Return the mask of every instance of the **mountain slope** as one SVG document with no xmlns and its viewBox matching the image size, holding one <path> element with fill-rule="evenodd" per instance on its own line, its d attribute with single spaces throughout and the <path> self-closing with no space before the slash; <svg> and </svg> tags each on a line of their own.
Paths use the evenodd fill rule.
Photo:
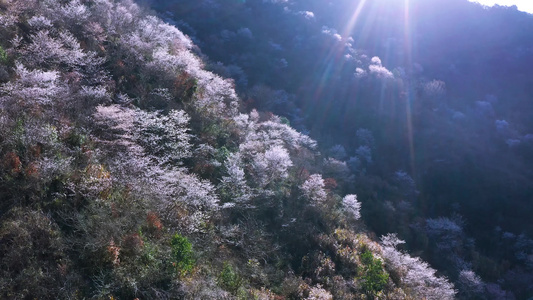
<svg viewBox="0 0 533 300">
<path fill-rule="evenodd" d="M 316 139 L 324 157 L 325 177 L 335 178 L 341 193 L 356 193 L 362 204 L 362 217 L 372 230 L 380 234 L 394 231 L 407 241 L 408 249 L 421 255 L 460 286 L 463 279 L 477 282 L 478 290 L 488 293 L 482 297 L 529 299 L 533 294 L 531 203 L 533 154 L 531 83 L 532 16 L 507 7 L 486 8 L 465 0 L 299 1 L 230 1 L 181 1 L 149 1 L 167 20 L 179 25 L 202 49 L 216 63 L 208 64 L 210 69 L 235 79 L 238 91 L 248 111 L 255 107 L 286 117 L 292 125 Z M 476 281 L 464 274 L 476 274 L 482 276 Z M 473 297 L 470 292 L 459 294 L 468 299 Z M 350 169 L 341 171 L 343 163 Z"/>
<path fill-rule="evenodd" d="M 205 70 L 192 41 L 176 28 L 149 14 L 131 1 L 76 1 L 2 1 L 0 7 L 1 41 L 0 130 L 0 296 L 7 299 L 335 299 L 403 298 L 452 299 L 455 294 L 453 286 L 425 263 L 396 249 L 402 242 L 393 235 L 384 236 L 381 243 L 371 240 L 360 220 L 360 204 L 355 195 L 337 195 L 335 179 L 322 177 L 323 163 L 313 140 L 290 127 L 282 117 L 254 110 L 245 113 L 234 89 L 234 82 Z"/>
</svg>

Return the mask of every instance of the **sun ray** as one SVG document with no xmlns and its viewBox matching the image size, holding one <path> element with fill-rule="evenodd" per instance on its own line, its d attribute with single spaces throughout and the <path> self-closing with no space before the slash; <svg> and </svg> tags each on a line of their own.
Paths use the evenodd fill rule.
<svg viewBox="0 0 533 300">
<path fill-rule="evenodd" d="M 356 9 L 354 13 L 351 17 L 347 24 L 342 32 L 343 36 L 349 36 L 351 33 L 356 24 L 363 9 L 367 1 L 368 0 L 361 0 L 358 4 Z"/>
<path fill-rule="evenodd" d="M 330 79 L 339 76 L 345 62 L 342 58 L 344 54 L 345 45 L 346 41 L 344 39 L 348 38 L 351 34 L 367 1 L 368 0 L 361 0 L 358 4 L 354 12 L 349 21 L 342 31 L 340 31 L 343 40 L 341 40 L 336 44 L 330 47 L 326 47 L 323 52 L 322 55 L 327 63 L 325 68 L 319 69 L 320 75 L 316 84 L 315 83 L 316 88 L 313 95 L 313 102 L 318 102 L 322 97 Z M 325 108 L 320 117 L 319 122 L 325 122 L 326 119 L 333 103 L 330 101 Z M 323 60 L 322 62 L 317 62 L 317 66 L 323 64 Z"/>
<path fill-rule="evenodd" d="M 414 94 L 411 90 L 411 86 L 410 83 L 407 87 L 406 96 L 406 110 L 407 132 L 407 136 L 409 145 L 410 159 L 410 165 L 412 174 L 415 175 L 415 159 L 414 138 L 412 116 L 412 106 L 414 98 Z M 413 64 L 413 59 L 412 30 L 410 22 L 410 5 L 409 0 L 404 0 L 404 43 L 404 47 L 406 55 L 406 60 L 407 66 L 411 67 Z"/>
</svg>

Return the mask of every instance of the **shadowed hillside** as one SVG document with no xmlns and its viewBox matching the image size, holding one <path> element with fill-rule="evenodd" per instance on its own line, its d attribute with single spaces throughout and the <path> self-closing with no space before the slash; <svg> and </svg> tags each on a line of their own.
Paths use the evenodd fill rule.
<svg viewBox="0 0 533 300">
<path fill-rule="evenodd" d="M 188 25 L 171 26 L 131 1 L 28 1 L 2 0 L 0 8 L 0 299 L 453 299 L 457 292 L 453 284 L 426 263 L 399 248 L 405 242 L 392 233 L 377 238 L 363 223 L 364 207 L 356 193 L 369 193 L 378 182 L 392 195 L 414 194 L 414 182 L 406 172 L 397 172 L 395 186 L 377 178 L 363 176 L 363 166 L 371 170 L 374 138 L 369 130 L 357 130 L 360 146 L 351 162 L 343 161 L 343 147 L 322 155 L 314 139 L 290 126 L 289 118 L 274 114 L 266 103 L 285 105 L 292 94 L 260 85 L 242 98 L 235 90 L 247 89 L 246 73 L 237 66 L 210 63 L 192 39 L 178 29 Z M 369 67 L 390 76 L 380 62 L 372 57 Z M 434 228 L 450 227 L 455 232 L 458 226 L 436 218 Z M 465 283 L 480 281 L 475 273 L 465 273 Z M 461 291 L 485 294 L 476 284 Z M 504 293 L 497 286 L 487 293 Z M 290 111 L 300 113 L 294 101 Z M 249 32 L 243 29 L 240 34 L 249 39 Z M 198 11 L 195 5 L 182 8 Z"/>
<path fill-rule="evenodd" d="M 476 274 L 481 277 L 466 285 L 475 285 L 496 295 L 476 297 L 529 299 L 532 295 L 532 224 L 529 220 L 532 213 L 532 122 L 533 110 L 530 63 L 532 55 L 532 16 L 510 7 L 483 7 L 465 0 L 443 1 L 221 1 L 181 1 L 151 1 L 164 19 L 176 24 L 195 41 L 209 58 L 208 69 L 233 78 L 247 111 L 256 108 L 283 116 L 295 127 L 317 140 L 326 165 L 326 175 L 335 178 L 341 193 L 356 193 L 362 204 L 362 215 L 369 228 L 380 235 L 397 231 L 410 250 L 420 254 L 461 286 L 468 275 Z M 461 292 L 458 296 L 470 299 L 474 294 Z M 496 291 L 499 287 L 509 292 Z"/>
</svg>

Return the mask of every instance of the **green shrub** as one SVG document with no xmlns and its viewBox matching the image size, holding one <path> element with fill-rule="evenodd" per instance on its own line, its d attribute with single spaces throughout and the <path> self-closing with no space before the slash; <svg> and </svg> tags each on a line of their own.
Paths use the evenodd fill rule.
<svg viewBox="0 0 533 300">
<path fill-rule="evenodd" d="M 192 245 L 187 238 L 182 236 L 176 233 L 171 240 L 171 247 L 173 263 L 180 274 L 184 274 L 191 271 L 193 269 L 195 262 L 193 256 Z"/>
<path fill-rule="evenodd" d="M 365 250 L 361 255 L 361 261 L 363 265 L 362 269 L 364 273 L 363 278 L 362 287 L 364 291 L 367 295 L 375 295 L 386 287 L 389 277 L 388 273 L 385 272 L 382 267 L 382 260 L 374 258 L 373 254 L 369 250 Z"/>
<path fill-rule="evenodd" d="M 220 286 L 224 289 L 232 293 L 232 294 L 236 294 L 242 284 L 242 279 L 233 268 L 229 263 L 225 262 L 223 266 L 223 269 L 219 275 L 217 281 L 219 285 Z"/>
<path fill-rule="evenodd" d="M 290 121 L 288 118 L 282 116 L 281 118 L 280 116 L 280 121 L 283 125 L 284 124 L 288 126 L 291 126 Z"/>
<path fill-rule="evenodd" d="M 8 56 L 6 51 L 0 46 L 0 63 L 2 64 L 6 64 L 8 60 Z"/>
<path fill-rule="evenodd" d="M 218 149 L 216 155 L 215 153 L 215 157 L 219 162 L 224 163 L 227 159 L 231 152 L 227 147 L 223 146 Z"/>
</svg>

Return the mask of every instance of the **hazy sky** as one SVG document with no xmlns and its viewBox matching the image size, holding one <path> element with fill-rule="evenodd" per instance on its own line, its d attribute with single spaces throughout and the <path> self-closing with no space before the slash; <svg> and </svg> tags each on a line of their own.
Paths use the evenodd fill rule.
<svg viewBox="0 0 533 300">
<path fill-rule="evenodd" d="M 491 6 L 495 4 L 497 4 L 505 6 L 510 6 L 515 5 L 517 6 L 519 10 L 524 11 L 531 13 L 533 13 L 533 1 L 531 0 L 469 0 L 473 2 L 478 2 L 485 5 Z"/>
</svg>

